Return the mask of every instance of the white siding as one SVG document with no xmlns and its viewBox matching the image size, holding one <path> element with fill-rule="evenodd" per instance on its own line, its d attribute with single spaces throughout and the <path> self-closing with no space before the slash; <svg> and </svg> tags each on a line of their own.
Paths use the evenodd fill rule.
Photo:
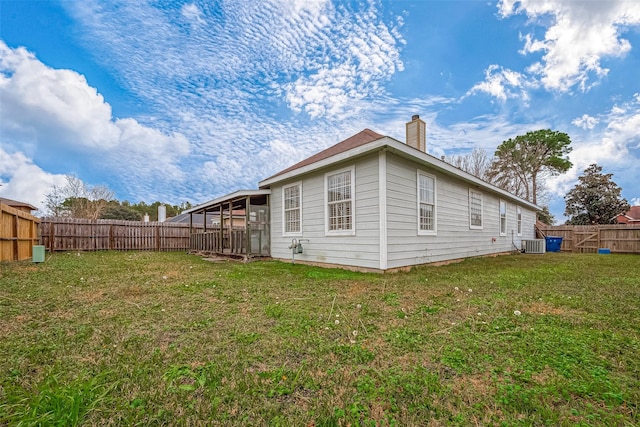
<svg viewBox="0 0 640 427">
<path fill-rule="evenodd" d="M 393 268 L 510 251 L 520 247 L 520 239 L 533 239 L 534 231 L 535 213 L 522 205 L 523 227 L 522 236 L 516 236 L 516 204 L 507 199 L 507 236 L 500 236 L 499 209 L 500 196 L 481 188 L 473 188 L 483 194 L 483 229 L 469 229 L 469 184 L 456 178 L 426 169 L 396 155 L 387 154 L 387 180 L 388 268 Z M 417 207 L 416 203 L 417 183 L 416 174 L 418 170 L 433 174 L 437 179 L 437 235 L 417 235 Z"/>
<path fill-rule="evenodd" d="M 296 239 L 303 239 L 304 253 L 295 255 L 296 260 L 378 269 L 380 265 L 379 245 L 380 247 L 378 188 L 378 154 L 375 153 L 349 163 L 343 163 L 296 178 L 294 180 L 302 182 L 302 236 Z M 355 235 L 345 235 L 341 236 L 325 235 L 325 173 L 355 165 Z M 282 185 L 287 185 L 288 181 L 272 185 L 271 206 L 271 254 L 273 258 L 291 259 L 292 254 L 289 248 L 292 237 L 283 236 L 282 223 Z"/>
</svg>

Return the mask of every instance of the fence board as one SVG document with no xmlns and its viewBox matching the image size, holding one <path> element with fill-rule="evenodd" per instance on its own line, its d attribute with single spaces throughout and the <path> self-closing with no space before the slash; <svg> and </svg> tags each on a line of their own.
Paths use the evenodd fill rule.
<svg viewBox="0 0 640 427">
<path fill-rule="evenodd" d="M 539 226 L 539 230 L 547 236 L 556 236 L 564 238 L 560 250 L 579 253 L 597 253 L 598 249 L 603 248 L 607 248 L 613 253 L 631 253 L 640 254 L 640 224 L 618 224 L 614 225 L 598 225 L 576 226 L 567 225 L 555 226 Z"/>
<path fill-rule="evenodd" d="M 51 251 L 74 251 L 117 250 L 121 251 L 136 250 L 163 251 L 184 251 L 189 250 L 189 224 L 173 223 L 149 222 L 110 220 L 92 220 L 69 218 L 44 218 L 40 224 L 41 236 L 41 242 Z"/>
<path fill-rule="evenodd" d="M 37 224 L 41 221 L 36 217 L 4 204 L 0 203 L 0 261 L 6 261 L 23 260 L 31 258 L 33 253 L 33 245 L 38 244 L 38 229 Z"/>
</svg>

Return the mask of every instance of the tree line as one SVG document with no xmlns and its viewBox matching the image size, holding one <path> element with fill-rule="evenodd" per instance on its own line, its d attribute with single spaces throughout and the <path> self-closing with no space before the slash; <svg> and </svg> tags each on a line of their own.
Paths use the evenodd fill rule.
<svg viewBox="0 0 640 427">
<path fill-rule="evenodd" d="M 567 172 L 573 165 L 567 157 L 572 150 L 570 136 L 564 133 L 547 129 L 530 132 L 505 141 L 498 146 L 492 159 L 481 149 L 475 149 L 469 155 L 445 157 L 445 161 L 473 175 L 543 208 L 538 214 L 538 219 L 551 226 L 555 221 L 548 208 L 548 192 L 545 183 L 548 178 Z M 613 224 L 617 222 L 616 216 L 629 210 L 629 202 L 621 196 L 621 189 L 612 179 L 613 174 L 603 174 L 601 165 L 593 164 L 586 168 L 575 187 L 569 191 L 565 197 L 567 224 L 577 225 L 598 224 Z"/>
<path fill-rule="evenodd" d="M 109 219 L 139 221 L 143 220 L 144 216 L 148 215 L 150 221 L 158 221 L 158 207 L 163 204 L 166 209 L 166 217 L 168 218 L 179 215 L 182 211 L 192 207 L 191 203 L 185 201 L 179 205 L 173 205 L 158 201 L 148 204 L 143 201 L 136 203 L 132 203 L 115 199 L 113 191 L 103 185 L 92 186 L 85 183 L 80 179 L 72 175 L 67 175 L 65 186 L 54 186 L 52 190 L 45 198 L 45 207 L 49 215 L 56 217 L 68 217 L 88 219 Z"/>
</svg>

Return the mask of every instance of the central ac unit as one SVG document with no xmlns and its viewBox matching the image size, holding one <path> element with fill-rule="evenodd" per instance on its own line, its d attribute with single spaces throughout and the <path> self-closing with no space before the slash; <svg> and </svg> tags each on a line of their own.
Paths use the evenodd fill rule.
<svg viewBox="0 0 640 427">
<path fill-rule="evenodd" d="M 534 239 L 530 240 L 522 240 L 523 247 L 524 253 L 542 254 L 546 253 L 545 252 L 545 239 Z"/>
</svg>

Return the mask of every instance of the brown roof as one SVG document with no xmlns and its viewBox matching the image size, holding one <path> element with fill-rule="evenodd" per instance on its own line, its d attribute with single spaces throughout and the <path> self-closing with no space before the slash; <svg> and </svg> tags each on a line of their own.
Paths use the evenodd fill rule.
<svg viewBox="0 0 640 427">
<path fill-rule="evenodd" d="M 369 129 L 364 129 L 364 130 L 328 148 L 297 163 L 292 166 L 277 173 L 266 179 L 270 179 L 286 173 L 320 161 L 349 150 L 369 143 L 384 137 L 384 136 L 377 133 Z"/>
<path fill-rule="evenodd" d="M 0 202 L 11 207 L 17 208 L 20 207 L 24 207 L 28 208 L 32 210 L 37 210 L 37 208 L 32 205 L 27 203 L 1 197 L 0 198 Z"/>
<path fill-rule="evenodd" d="M 640 221 L 640 206 L 631 206 L 631 208 L 626 213 L 622 215 L 633 221 Z"/>
</svg>

